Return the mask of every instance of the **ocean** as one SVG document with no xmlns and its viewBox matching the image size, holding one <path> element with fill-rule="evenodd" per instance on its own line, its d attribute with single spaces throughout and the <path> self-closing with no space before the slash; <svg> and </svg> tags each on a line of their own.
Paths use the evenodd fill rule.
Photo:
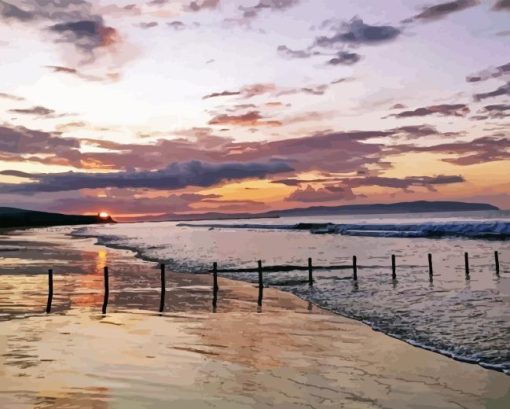
<svg viewBox="0 0 510 409">
<path fill-rule="evenodd" d="M 213 262 L 217 262 L 220 269 L 256 267 L 258 259 L 265 265 L 295 264 L 305 266 L 309 256 L 315 265 L 352 265 L 352 255 L 358 256 L 358 283 L 351 281 L 351 270 L 316 271 L 314 275 L 315 283 L 311 288 L 306 282 L 307 272 L 265 273 L 264 283 L 291 292 L 324 308 L 364 322 L 376 329 L 403 340 L 453 357 L 510 373 L 510 241 L 499 240 L 506 232 L 510 239 L 510 214 L 506 212 L 471 212 L 448 214 L 442 213 L 415 215 L 369 215 L 266 219 L 256 220 L 204 221 L 183 224 L 172 222 L 123 224 L 88 227 L 78 230 L 74 234 L 96 236 L 101 244 L 134 250 L 143 258 L 165 262 L 171 270 L 200 273 L 211 269 Z M 294 228 L 301 223 L 318 224 L 316 231 L 324 232 L 324 222 L 337 226 L 351 226 L 349 231 L 313 235 L 313 228 L 300 230 Z M 257 282 L 256 273 L 224 273 L 229 278 Z M 434 281 L 429 281 L 427 253 L 433 254 Z M 464 252 L 470 253 L 470 280 L 465 279 Z M 391 274 L 391 254 L 396 256 L 397 280 L 393 282 Z M 499 252 L 500 276 L 495 275 L 494 251 Z"/>
<path fill-rule="evenodd" d="M 189 223 L 164 222 L 97 225 L 73 228 L 52 228 L 53 233 L 66 230 L 75 237 L 95 237 L 101 245 L 132 250 L 143 259 L 167 263 L 170 271 L 204 273 L 211 269 L 214 261 L 220 269 L 257 267 L 257 259 L 265 265 L 295 264 L 305 266 L 310 256 L 314 265 L 351 265 L 353 255 L 358 259 L 358 282 L 351 280 L 352 269 L 314 272 L 315 283 L 311 288 L 306 281 L 309 274 L 305 271 L 264 273 L 264 284 L 290 292 L 321 307 L 366 323 L 377 330 L 410 343 L 461 360 L 475 363 L 510 374 L 510 239 L 510 212 L 442 213 L 411 215 L 366 215 L 193 222 Z M 257 283 L 257 273 L 224 273 L 225 277 Z M 126 290 L 136 291 L 138 277 L 123 276 Z M 152 281 L 151 287 L 158 288 L 159 274 L 155 270 L 143 279 Z M 429 280 L 427 253 L 433 254 L 434 281 Z M 465 279 L 464 252 L 469 253 L 470 279 Z M 397 281 L 392 279 L 391 254 L 396 256 Z M 494 251 L 499 253 L 500 274 L 496 276 Z"/>
</svg>

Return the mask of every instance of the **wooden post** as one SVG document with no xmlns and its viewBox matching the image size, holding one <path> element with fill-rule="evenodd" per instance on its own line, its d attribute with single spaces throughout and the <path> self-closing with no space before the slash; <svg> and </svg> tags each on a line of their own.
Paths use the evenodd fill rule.
<svg viewBox="0 0 510 409">
<path fill-rule="evenodd" d="M 313 271 L 312 262 L 312 258 L 308 258 L 308 269 L 309 277 L 308 282 L 309 280 L 309 286 L 313 286 L 313 281 L 314 283 L 313 276 Z"/>
<path fill-rule="evenodd" d="M 258 264 L 258 281 L 259 285 L 258 290 L 259 288 L 258 299 L 258 306 L 262 306 L 263 294 L 263 284 L 262 267 L 262 263 L 259 259 Z"/>
<path fill-rule="evenodd" d="M 355 256 L 353 256 L 353 280 L 356 281 L 357 281 L 357 257 Z"/>
<path fill-rule="evenodd" d="M 392 279 L 395 280 L 396 280 L 396 263 L 395 256 L 393 253 L 391 257 L 392 263 Z"/>
<path fill-rule="evenodd" d="M 465 263 L 465 272 L 466 280 L 469 280 L 470 278 L 469 260 L 469 257 L 468 252 L 466 252 L 464 253 Z"/>
<path fill-rule="evenodd" d="M 53 294 L 53 270 L 49 268 L 48 273 L 48 297 L 47 302 L 46 313 L 50 313 L 51 311 L 52 302 Z"/>
<path fill-rule="evenodd" d="M 109 280 L 108 267 L 104 266 L 104 299 L 102 309 L 102 314 L 106 314 L 107 307 L 108 303 L 109 293 Z"/>
<path fill-rule="evenodd" d="M 165 268 L 165 264 L 161 264 L 160 266 L 161 280 L 161 292 L 160 305 L 159 312 L 163 313 L 165 306 L 165 299 L 166 285 Z"/>
<path fill-rule="evenodd" d="M 498 251 L 495 251 L 494 254 L 495 258 L 496 274 L 498 276 L 500 275 L 500 271 L 499 256 Z"/>
<path fill-rule="evenodd" d="M 429 274 L 429 278 L 432 282 L 433 276 L 433 270 L 432 255 L 430 252 L 428 255 Z"/>
<path fill-rule="evenodd" d="M 216 308 L 217 304 L 217 298 L 219 287 L 218 288 L 217 269 L 217 262 L 214 262 L 213 265 L 213 300 L 212 302 L 213 308 Z"/>
</svg>

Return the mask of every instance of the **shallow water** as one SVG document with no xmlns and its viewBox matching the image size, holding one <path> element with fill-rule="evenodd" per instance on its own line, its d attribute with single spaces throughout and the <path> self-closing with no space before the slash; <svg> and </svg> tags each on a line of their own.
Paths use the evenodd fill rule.
<svg viewBox="0 0 510 409">
<path fill-rule="evenodd" d="M 46 269 L 50 266 L 55 269 L 57 284 L 64 289 L 56 294 L 55 307 L 57 312 L 81 306 L 100 306 L 102 301 L 102 267 L 109 264 L 111 271 L 111 305 L 117 309 L 156 309 L 159 297 L 159 272 L 156 265 L 133 259 L 129 251 L 111 252 L 103 247 L 91 246 L 97 236 L 99 242 L 111 247 L 131 249 L 146 259 L 164 261 L 171 271 L 201 273 L 210 269 L 216 260 L 221 268 L 256 267 L 256 260 L 261 259 L 265 265 L 286 264 L 306 265 L 308 257 L 312 257 L 314 265 L 352 265 L 352 255 L 358 256 L 358 283 L 351 281 L 352 269 L 314 272 L 315 285 L 310 288 L 306 282 L 308 272 L 265 273 L 265 284 L 290 292 L 330 310 L 364 321 L 388 334 L 436 351 L 510 373 L 510 241 L 504 241 L 451 238 L 434 239 L 430 238 L 362 237 L 312 234 L 308 231 L 244 228 L 182 226 L 169 222 L 92 226 L 77 228 L 63 227 L 28 230 L 4 239 L 3 248 L 7 250 L 0 253 L 0 273 L 4 279 L 1 287 L 0 319 L 35 312 L 42 312 L 46 295 Z M 372 216 L 355 219 L 342 217 L 256 220 L 256 224 L 285 225 L 301 222 L 366 223 L 410 223 L 502 219 L 508 215 L 475 213 L 460 215 L 428 215 L 424 217 Z M 224 276 L 254 282 L 258 278 L 252 273 L 237 273 Z M 470 280 L 466 280 L 464 270 L 464 251 L 470 254 Z M 434 277 L 431 283 L 428 274 L 427 255 L 433 253 Z M 397 280 L 393 281 L 391 275 L 391 254 L 396 254 Z M 495 274 L 494 253 L 498 250 L 501 269 L 500 277 Z M 45 248 L 34 248 L 29 244 L 43 239 Z M 254 221 L 228 221 L 220 224 L 240 224 Z M 12 296 L 20 287 L 24 296 Z M 27 247 L 34 254 L 29 258 L 25 257 Z M 200 290 L 207 298 L 209 288 Z M 17 259 L 15 254 L 24 254 L 24 259 Z M 212 222 L 195 223 L 204 226 Z M 186 304 L 184 310 L 194 307 Z"/>
<path fill-rule="evenodd" d="M 308 272 L 266 273 L 264 280 L 267 285 L 276 286 L 333 311 L 361 320 L 386 333 L 407 341 L 451 356 L 510 373 L 510 241 L 452 238 L 353 237 L 336 234 L 315 235 L 307 231 L 286 230 L 277 228 L 301 222 L 314 223 L 330 222 L 341 223 L 347 220 L 356 223 L 412 223 L 508 220 L 508 215 L 496 212 L 489 214 L 428 215 L 424 217 L 374 216 L 352 218 L 338 217 L 291 218 L 256 220 L 257 225 L 274 225 L 275 229 L 238 227 L 254 221 L 232 221 L 216 223 L 222 227 L 212 228 L 210 222 L 199 222 L 192 226 L 180 226 L 173 222 L 130 224 L 88 227 L 80 230 L 76 234 L 98 236 L 99 242 L 110 246 L 133 249 L 147 259 L 165 261 L 173 271 L 205 273 L 216 260 L 220 269 L 255 267 L 259 258 L 265 265 L 294 264 L 305 266 L 309 256 L 315 265 L 352 265 L 352 255 L 358 256 L 358 283 L 350 280 L 352 269 L 314 272 L 315 284 L 311 289 L 306 282 Z M 256 273 L 231 273 L 227 277 L 256 282 Z M 434 281 L 429 280 L 427 253 L 433 253 Z M 391 275 L 391 254 L 396 254 L 397 280 L 393 281 Z M 470 279 L 465 280 L 464 251 L 469 253 Z M 500 276 L 495 275 L 494 250 L 499 252 Z"/>
</svg>

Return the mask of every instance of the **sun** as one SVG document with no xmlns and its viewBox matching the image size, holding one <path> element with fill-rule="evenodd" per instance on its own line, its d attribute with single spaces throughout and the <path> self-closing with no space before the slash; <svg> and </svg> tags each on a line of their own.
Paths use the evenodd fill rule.
<svg viewBox="0 0 510 409">
<path fill-rule="evenodd" d="M 99 214 L 99 217 L 102 219 L 108 219 L 110 217 L 109 213 L 105 211 L 101 211 Z"/>
</svg>

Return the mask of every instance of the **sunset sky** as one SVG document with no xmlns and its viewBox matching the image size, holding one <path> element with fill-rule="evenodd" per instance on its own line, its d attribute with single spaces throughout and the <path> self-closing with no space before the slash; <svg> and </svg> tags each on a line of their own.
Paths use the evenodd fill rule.
<svg viewBox="0 0 510 409">
<path fill-rule="evenodd" d="M 421 200 L 457 200 L 490 203 L 508 210 L 510 204 L 510 0 L 385 0 L 157 0 L 136 2 L 119 0 L 0 0 L 0 205 L 72 213 L 95 213 L 105 209 L 117 217 L 216 211 L 227 212 L 255 212 L 294 207 Z"/>
</svg>

